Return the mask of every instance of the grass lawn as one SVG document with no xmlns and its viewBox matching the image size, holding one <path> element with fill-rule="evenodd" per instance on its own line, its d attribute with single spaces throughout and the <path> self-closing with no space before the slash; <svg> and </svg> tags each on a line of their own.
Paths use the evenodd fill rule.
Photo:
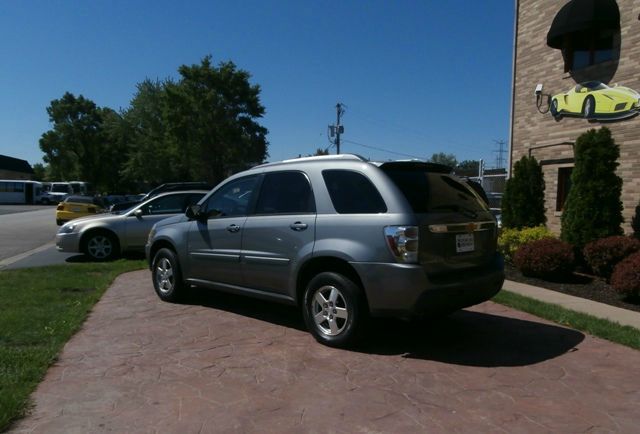
<svg viewBox="0 0 640 434">
<path fill-rule="evenodd" d="M 502 290 L 491 300 L 496 302 L 537 316 L 587 333 L 598 337 L 636 349 L 640 349 L 640 330 L 629 326 L 625 326 L 603 319 L 598 318 L 585 314 L 569 310 L 559 306 L 543 302 L 519 295 L 508 291 Z"/>
<path fill-rule="evenodd" d="M 58 354 L 64 345 L 83 323 L 89 312 L 116 276 L 124 272 L 140 269 L 147 265 L 141 260 L 132 261 L 120 260 L 109 263 L 89 263 L 27 269 L 0 271 L 0 432 L 7 428 L 12 421 L 23 415 L 27 408 L 29 396 L 43 377 L 49 365 L 55 361 Z"/>
</svg>

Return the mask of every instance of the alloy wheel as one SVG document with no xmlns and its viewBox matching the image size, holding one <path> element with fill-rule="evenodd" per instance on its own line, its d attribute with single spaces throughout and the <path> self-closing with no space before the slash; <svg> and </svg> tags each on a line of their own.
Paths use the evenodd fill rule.
<svg viewBox="0 0 640 434">
<path fill-rule="evenodd" d="M 173 268 L 170 261 L 166 258 L 161 258 L 158 262 L 156 266 L 155 276 L 157 284 L 159 291 L 165 294 L 170 292 L 174 286 L 174 279 Z"/>
<path fill-rule="evenodd" d="M 110 238 L 102 235 L 97 235 L 90 239 L 87 245 L 87 249 L 89 253 L 93 258 L 100 259 L 104 259 L 110 256 L 113 250 L 113 243 Z"/>
<path fill-rule="evenodd" d="M 347 324 L 349 317 L 346 300 L 344 296 L 339 289 L 332 285 L 327 285 L 321 287 L 315 291 L 311 305 L 311 314 L 318 330 L 322 333 L 329 336 L 337 336 L 344 330 Z"/>
</svg>

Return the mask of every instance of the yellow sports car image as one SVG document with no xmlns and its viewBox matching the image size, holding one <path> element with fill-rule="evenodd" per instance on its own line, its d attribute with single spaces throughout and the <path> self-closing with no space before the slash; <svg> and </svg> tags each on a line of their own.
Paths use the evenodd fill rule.
<svg viewBox="0 0 640 434">
<path fill-rule="evenodd" d="M 67 196 L 64 201 L 59 203 L 56 209 L 56 222 L 58 226 L 76 218 L 89 216 L 105 212 L 104 206 L 99 198 L 97 198 L 86 196 Z"/>
<path fill-rule="evenodd" d="M 590 81 L 577 85 L 566 93 L 554 95 L 551 100 L 550 111 L 556 120 L 564 116 L 578 116 L 590 119 L 606 120 L 626 118 L 637 114 L 640 106 L 640 94 L 631 88 L 615 85 L 611 87 L 597 81 Z"/>
</svg>

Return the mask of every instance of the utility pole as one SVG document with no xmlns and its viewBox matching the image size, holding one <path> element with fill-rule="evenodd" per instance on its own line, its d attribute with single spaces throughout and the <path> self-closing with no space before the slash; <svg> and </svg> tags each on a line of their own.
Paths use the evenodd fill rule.
<svg viewBox="0 0 640 434">
<path fill-rule="evenodd" d="M 336 105 L 337 121 L 335 125 L 330 125 L 329 128 L 331 138 L 335 135 L 336 139 L 335 143 L 337 150 L 337 154 L 340 154 L 340 135 L 344 133 L 344 126 L 340 124 L 341 118 L 345 111 L 345 106 L 341 103 L 337 103 Z"/>
</svg>

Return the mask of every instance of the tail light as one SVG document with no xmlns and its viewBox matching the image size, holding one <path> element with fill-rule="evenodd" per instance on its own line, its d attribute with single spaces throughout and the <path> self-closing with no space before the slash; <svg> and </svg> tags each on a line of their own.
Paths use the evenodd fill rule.
<svg viewBox="0 0 640 434">
<path fill-rule="evenodd" d="M 419 231 L 417 226 L 387 226 L 384 230 L 385 239 L 390 250 L 398 262 L 407 263 L 418 263 L 419 235 Z"/>
<path fill-rule="evenodd" d="M 56 210 L 59 211 L 63 211 L 64 209 L 64 204 L 60 203 L 59 205 L 58 203 Z"/>
</svg>

